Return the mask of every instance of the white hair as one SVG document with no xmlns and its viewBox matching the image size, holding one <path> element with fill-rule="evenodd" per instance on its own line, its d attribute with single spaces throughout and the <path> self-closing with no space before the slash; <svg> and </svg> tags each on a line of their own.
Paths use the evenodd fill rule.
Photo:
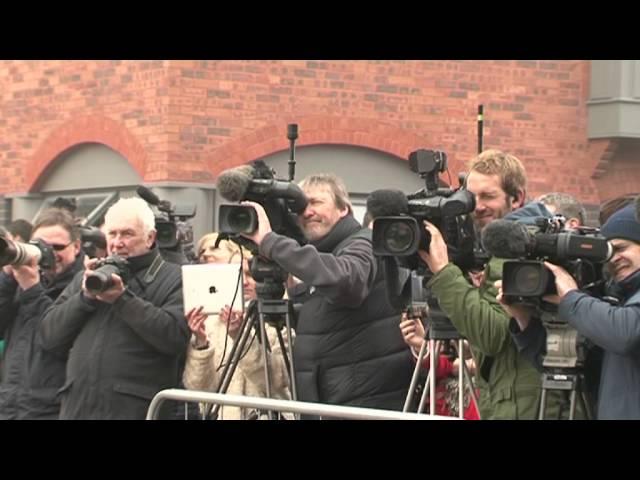
<svg viewBox="0 0 640 480">
<path fill-rule="evenodd" d="M 137 197 L 130 198 L 121 198 L 109 208 L 105 215 L 105 225 L 111 222 L 108 220 L 115 215 L 122 214 L 134 214 L 139 220 L 142 225 L 144 234 L 146 235 L 155 229 L 155 215 L 145 200 Z"/>
</svg>

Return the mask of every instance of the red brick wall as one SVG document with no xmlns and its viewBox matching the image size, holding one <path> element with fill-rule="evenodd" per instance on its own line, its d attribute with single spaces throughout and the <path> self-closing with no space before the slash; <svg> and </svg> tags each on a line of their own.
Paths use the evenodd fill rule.
<svg viewBox="0 0 640 480">
<path fill-rule="evenodd" d="M 439 148 L 448 152 L 453 175 L 477 152 L 476 113 L 479 102 L 485 105 L 485 148 L 494 147 L 514 153 L 524 161 L 529 174 L 531 196 L 553 190 L 570 192 L 589 204 L 601 200 L 592 176 L 607 149 L 590 146 L 587 136 L 588 61 L 129 61 L 1 61 L 0 66 L 0 193 L 37 189 L 37 180 L 60 151 L 81 141 L 100 141 L 123 153 L 146 180 L 211 181 L 220 170 L 287 148 L 285 124 L 297 121 L 300 129 L 299 145 L 330 143 L 358 145 L 384 151 L 404 158 L 414 148 Z M 597 188 L 606 188 L 600 180 Z"/>
</svg>

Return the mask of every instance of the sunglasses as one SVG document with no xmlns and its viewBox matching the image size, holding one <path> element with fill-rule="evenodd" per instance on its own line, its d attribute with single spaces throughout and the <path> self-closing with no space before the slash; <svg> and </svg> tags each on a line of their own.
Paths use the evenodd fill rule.
<svg viewBox="0 0 640 480">
<path fill-rule="evenodd" d="M 50 247 L 54 250 L 58 252 L 65 250 L 65 249 L 73 243 L 73 241 L 72 241 L 65 245 L 54 244 L 50 244 Z"/>
</svg>

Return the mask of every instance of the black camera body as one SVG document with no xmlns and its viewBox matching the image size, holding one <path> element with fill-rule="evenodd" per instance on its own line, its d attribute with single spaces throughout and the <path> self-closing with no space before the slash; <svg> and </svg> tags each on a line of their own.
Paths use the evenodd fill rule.
<svg viewBox="0 0 640 480">
<path fill-rule="evenodd" d="M 382 216 L 375 218 L 372 235 L 373 251 L 376 256 L 397 256 L 401 265 L 414 270 L 419 268 L 420 262 L 417 254 L 417 250 L 428 250 L 431 239 L 423 224 L 425 220 L 435 225 L 442 233 L 449 248 L 452 259 L 456 264 L 472 264 L 475 233 L 469 214 L 475 209 L 475 196 L 464 188 L 455 189 L 438 187 L 438 174 L 445 171 L 447 164 L 447 158 L 444 152 L 420 149 L 409 154 L 409 168 L 425 179 L 426 188 L 407 196 L 407 213 L 391 216 Z"/>
<path fill-rule="evenodd" d="M 526 252 L 522 259 L 506 261 L 503 266 L 503 293 L 507 302 L 538 303 L 543 295 L 556 294 L 555 277 L 544 265 L 544 260 L 548 260 L 561 266 L 571 274 L 580 289 L 600 297 L 604 296 L 604 282 L 603 264 L 612 257 L 612 245 L 603 237 L 599 236 L 599 230 L 595 228 L 583 227 L 570 231 L 565 231 L 563 218 L 557 216 L 552 219 L 541 219 L 531 230 L 531 234 L 525 248 Z"/>
<path fill-rule="evenodd" d="M 112 273 L 120 276 L 126 285 L 130 277 L 130 270 L 128 261 L 124 257 L 117 255 L 113 255 L 98 261 L 95 265 L 93 270 L 87 274 L 85 285 L 88 291 L 93 294 L 98 294 L 107 290 L 113 286 Z"/>
<path fill-rule="evenodd" d="M 30 241 L 25 243 L 14 241 L 0 235 L 0 266 L 9 265 L 15 265 L 17 266 L 29 264 L 33 257 L 37 257 L 39 267 L 43 270 L 51 270 L 55 265 L 55 254 L 51 246 L 39 239 Z"/>
</svg>

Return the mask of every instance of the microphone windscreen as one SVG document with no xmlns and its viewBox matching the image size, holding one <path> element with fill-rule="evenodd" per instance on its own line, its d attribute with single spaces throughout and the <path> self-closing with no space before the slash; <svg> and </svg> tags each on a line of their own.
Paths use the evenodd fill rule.
<svg viewBox="0 0 640 480">
<path fill-rule="evenodd" d="M 243 200 L 253 177 L 253 168 L 249 165 L 245 165 L 224 171 L 219 175 L 217 182 L 217 187 L 222 197 L 229 201 L 237 202 Z"/>
<path fill-rule="evenodd" d="M 482 231 L 482 244 L 485 250 L 495 257 L 504 258 L 519 258 L 526 255 L 531 236 L 525 225 L 513 221 L 505 220 L 494 220 L 485 227 Z"/>
<path fill-rule="evenodd" d="M 408 213 L 408 200 L 405 194 L 401 190 L 384 189 L 373 191 L 367 198 L 367 209 L 373 219 L 386 216 L 396 216 Z"/>
<path fill-rule="evenodd" d="M 154 194 L 151 190 L 141 185 L 136 188 L 137 194 L 148 203 L 152 205 L 157 205 L 161 202 L 158 196 Z"/>
</svg>

